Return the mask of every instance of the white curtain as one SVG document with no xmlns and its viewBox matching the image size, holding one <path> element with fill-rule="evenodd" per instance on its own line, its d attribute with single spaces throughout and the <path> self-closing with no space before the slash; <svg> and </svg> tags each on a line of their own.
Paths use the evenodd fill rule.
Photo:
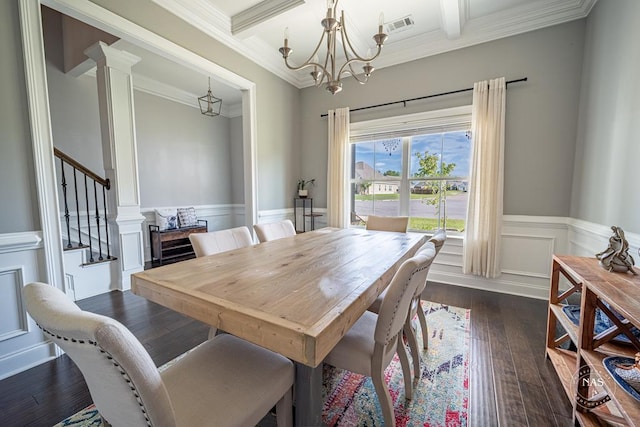
<svg viewBox="0 0 640 427">
<path fill-rule="evenodd" d="M 472 113 L 472 154 L 468 203 L 463 254 L 463 273 L 484 276 L 488 278 L 494 278 L 501 274 L 501 238 L 503 207 L 504 161 L 506 85 L 504 77 L 487 81 L 475 82 L 474 87 Z"/>
<path fill-rule="evenodd" d="M 349 195 L 349 123 L 350 119 L 349 108 L 347 107 L 328 111 L 328 161 L 327 184 L 327 225 L 331 227 L 347 228 L 350 222 L 349 220 L 350 210 L 348 197 Z"/>
</svg>

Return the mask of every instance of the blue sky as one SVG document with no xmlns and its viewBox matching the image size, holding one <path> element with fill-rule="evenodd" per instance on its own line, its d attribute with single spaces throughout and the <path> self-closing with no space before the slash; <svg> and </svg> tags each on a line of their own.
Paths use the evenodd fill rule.
<svg viewBox="0 0 640 427">
<path fill-rule="evenodd" d="M 433 154 L 442 152 L 444 156 L 443 161 L 447 163 L 456 163 L 453 175 L 458 176 L 469 176 L 470 142 L 465 131 L 458 131 L 441 134 L 431 134 L 412 137 L 411 146 L 411 175 L 418 170 L 418 161 L 415 153 L 428 151 Z M 397 138 L 356 144 L 356 162 L 364 161 L 382 173 L 388 170 L 402 171 L 401 161 L 402 155 L 401 138 Z"/>
</svg>

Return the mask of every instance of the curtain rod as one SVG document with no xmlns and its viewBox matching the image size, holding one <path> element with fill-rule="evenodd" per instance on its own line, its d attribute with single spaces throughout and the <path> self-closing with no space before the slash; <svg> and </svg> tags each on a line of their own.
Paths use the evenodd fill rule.
<svg viewBox="0 0 640 427">
<path fill-rule="evenodd" d="M 407 102 L 448 95 L 471 91 L 473 90 L 473 87 L 468 88 L 451 91 L 435 94 L 428 95 L 424 96 L 385 103 L 369 106 L 356 108 L 349 110 L 352 112 L 374 108 L 396 104 L 403 103 L 405 107 Z M 506 84 L 507 85 L 514 83 L 522 82 L 526 82 L 529 78 L 525 77 L 519 79 L 507 81 Z M 327 117 L 328 115 L 326 112 L 325 114 L 321 114 L 321 118 Z"/>
</svg>

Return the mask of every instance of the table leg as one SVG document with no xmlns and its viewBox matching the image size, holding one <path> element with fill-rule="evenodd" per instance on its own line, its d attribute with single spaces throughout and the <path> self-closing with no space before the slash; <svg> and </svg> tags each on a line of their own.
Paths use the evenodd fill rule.
<svg viewBox="0 0 640 427">
<path fill-rule="evenodd" d="M 322 426 L 322 408 L 323 404 L 322 399 L 322 364 L 314 368 L 299 363 L 295 363 L 296 368 L 295 397 L 295 425 L 301 427 L 309 427 Z"/>
</svg>

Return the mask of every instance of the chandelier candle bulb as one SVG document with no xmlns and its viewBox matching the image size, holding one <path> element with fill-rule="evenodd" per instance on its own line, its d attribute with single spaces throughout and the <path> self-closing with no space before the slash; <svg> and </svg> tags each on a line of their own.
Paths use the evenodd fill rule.
<svg viewBox="0 0 640 427">
<path fill-rule="evenodd" d="M 379 16 L 379 20 L 378 25 L 379 26 L 378 31 L 379 34 L 383 33 L 384 15 L 384 14 L 382 11 Z"/>
</svg>

